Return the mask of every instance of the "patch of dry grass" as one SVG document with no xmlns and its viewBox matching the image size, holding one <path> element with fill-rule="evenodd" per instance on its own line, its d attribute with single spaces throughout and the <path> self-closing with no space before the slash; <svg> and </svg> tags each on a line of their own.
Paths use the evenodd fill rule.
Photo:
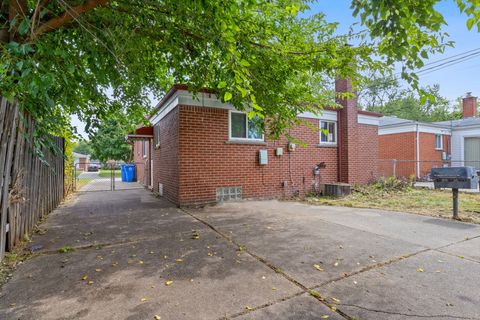
<svg viewBox="0 0 480 320">
<path fill-rule="evenodd" d="M 319 197 L 308 197 L 307 201 L 313 204 L 322 205 L 343 206 L 363 208 L 373 208 L 413 213 L 423 215 L 447 218 L 452 219 L 452 192 L 448 190 L 436 190 L 405 188 L 404 190 L 398 190 L 386 192 L 373 187 L 364 187 L 343 198 Z M 462 221 L 476 223 L 480 224 L 480 193 L 459 193 L 459 216 Z"/>
</svg>

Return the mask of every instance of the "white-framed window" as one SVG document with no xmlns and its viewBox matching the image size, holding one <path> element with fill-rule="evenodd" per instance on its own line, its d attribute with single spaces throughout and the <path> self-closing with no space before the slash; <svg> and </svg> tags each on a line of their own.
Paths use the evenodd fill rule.
<svg viewBox="0 0 480 320">
<path fill-rule="evenodd" d="M 337 122 L 335 121 L 320 120 L 320 144 L 329 144 L 333 145 L 337 144 Z"/>
<path fill-rule="evenodd" d="M 143 150 L 142 156 L 144 157 L 142 158 L 146 158 L 147 156 L 148 142 L 149 141 L 145 139 L 142 144 L 143 146 L 142 150 Z"/>
<path fill-rule="evenodd" d="M 159 148 L 160 146 L 160 123 L 158 123 L 154 125 L 154 140 L 155 148 Z"/>
<path fill-rule="evenodd" d="M 443 148 L 443 139 L 441 134 L 435 134 L 435 149 L 440 150 L 444 149 Z"/>
<path fill-rule="evenodd" d="M 256 117 L 249 119 L 246 113 L 234 111 L 229 111 L 229 140 L 247 140 L 264 141 L 263 126 L 263 119 Z"/>
</svg>

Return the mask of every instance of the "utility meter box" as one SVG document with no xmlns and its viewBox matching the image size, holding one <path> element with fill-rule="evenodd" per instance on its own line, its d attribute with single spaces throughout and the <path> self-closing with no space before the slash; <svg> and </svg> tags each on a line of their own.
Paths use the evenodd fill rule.
<svg viewBox="0 0 480 320">
<path fill-rule="evenodd" d="M 268 153 L 266 149 L 263 149 L 259 150 L 259 164 L 262 165 L 267 165 L 268 163 Z"/>
<path fill-rule="evenodd" d="M 275 149 L 275 152 L 276 156 L 282 156 L 283 154 L 283 148 L 281 147 L 279 147 Z"/>
</svg>

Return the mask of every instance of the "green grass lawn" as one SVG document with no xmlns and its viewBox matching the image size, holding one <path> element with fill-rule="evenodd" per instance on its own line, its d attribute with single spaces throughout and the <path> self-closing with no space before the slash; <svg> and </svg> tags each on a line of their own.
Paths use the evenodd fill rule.
<svg viewBox="0 0 480 320">
<path fill-rule="evenodd" d="M 111 170 L 109 169 L 100 169 L 99 173 L 99 177 L 101 177 L 106 178 L 111 177 Z M 117 169 L 119 170 L 115 170 L 115 174 L 114 172 L 115 177 L 121 177 L 121 170 Z"/>
<path fill-rule="evenodd" d="M 307 201 L 312 204 L 325 205 L 343 206 L 363 208 L 373 208 L 414 213 L 424 215 L 448 218 L 452 218 L 452 192 L 449 190 L 434 190 L 409 188 L 402 190 L 386 192 L 367 187 L 354 192 L 350 195 L 342 198 L 320 197 L 313 196 L 307 197 Z M 480 193 L 465 193 L 461 192 L 459 195 L 459 216 L 461 220 L 467 222 L 480 223 Z"/>
</svg>

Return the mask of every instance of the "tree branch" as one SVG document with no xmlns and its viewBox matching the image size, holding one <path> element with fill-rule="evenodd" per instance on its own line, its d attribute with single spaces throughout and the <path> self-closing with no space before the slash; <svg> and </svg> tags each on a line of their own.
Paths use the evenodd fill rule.
<svg viewBox="0 0 480 320">
<path fill-rule="evenodd" d="M 31 37 L 33 38 L 35 33 L 34 32 L 36 25 L 37 21 L 37 17 L 39 16 L 42 9 L 44 7 L 52 0 L 38 0 L 33 14 L 31 20 Z M 38 19 L 38 22 L 40 22 L 40 19 Z"/>
<path fill-rule="evenodd" d="M 65 12 L 58 16 L 47 21 L 39 26 L 35 32 L 32 38 L 35 38 L 45 33 L 51 32 L 56 30 L 66 24 L 70 22 L 82 14 L 92 10 L 97 7 L 102 6 L 109 2 L 111 0 L 85 0 L 84 4 L 73 7 L 67 8 Z M 62 0 L 58 0 L 62 2 Z"/>
<path fill-rule="evenodd" d="M 25 17 L 27 9 L 27 1 L 25 0 L 11 0 L 9 3 L 9 17 L 8 19 L 11 24 L 16 18 L 16 22 L 14 26 L 12 24 L 10 27 L 9 36 L 9 40 L 15 40 L 18 27 L 22 21 Z"/>
</svg>

